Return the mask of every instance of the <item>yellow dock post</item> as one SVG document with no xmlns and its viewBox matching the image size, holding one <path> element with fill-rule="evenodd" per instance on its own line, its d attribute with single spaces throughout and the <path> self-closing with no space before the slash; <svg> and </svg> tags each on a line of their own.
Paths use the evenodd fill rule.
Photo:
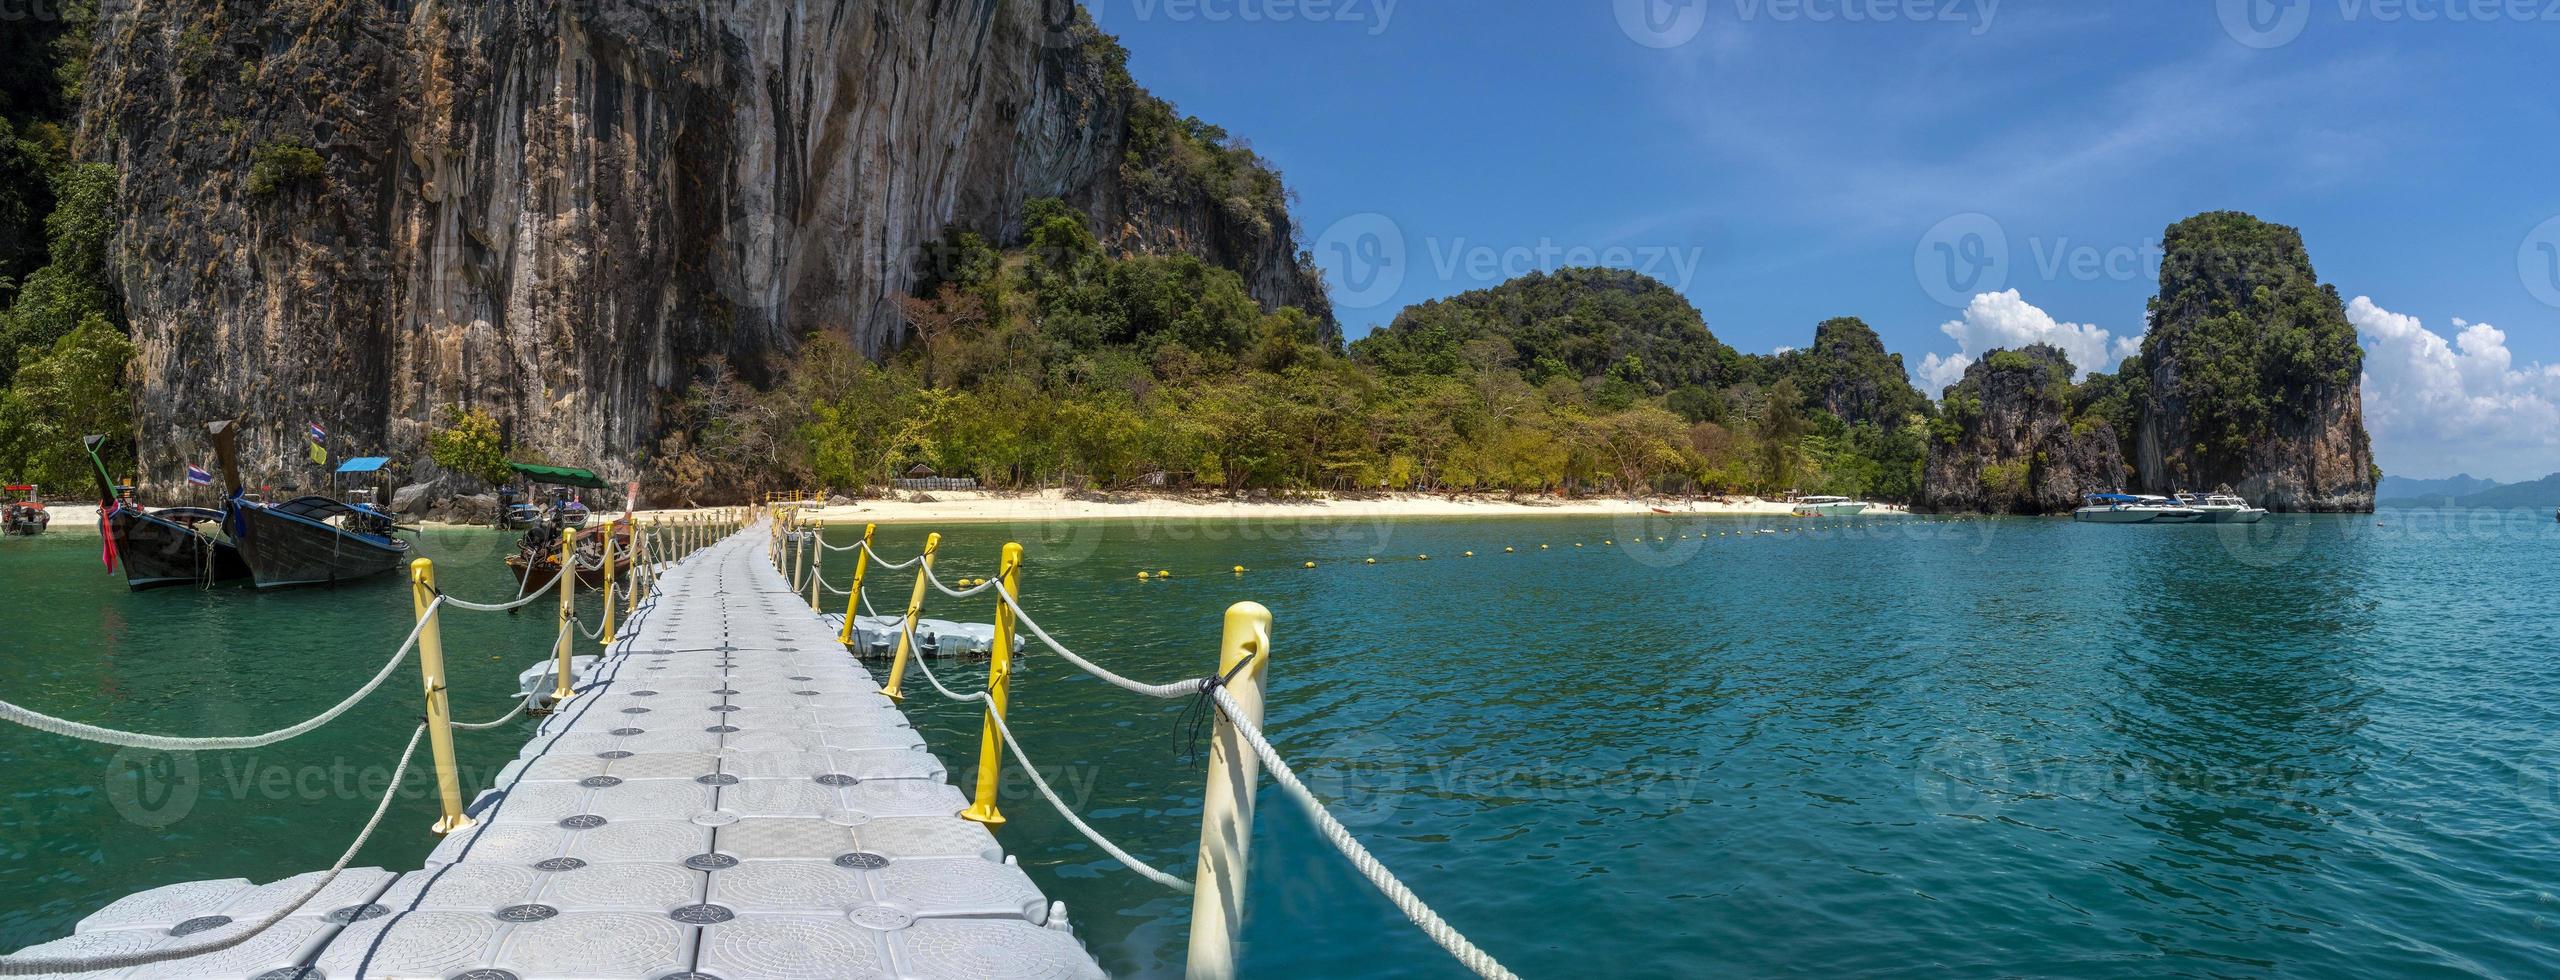
<svg viewBox="0 0 2560 980">
<path fill-rule="evenodd" d="M 992 826 L 1006 822 L 998 809 L 997 792 L 1002 760 L 1002 736 L 996 725 L 1006 712 L 1015 615 L 1005 597 L 1017 597 L 1022 548 L 1018 543 L 1007 543 L 1002 550 L 996 578 L 1000 593 L 994 615 L 988 682 L 987 718 L 982 723 L 981 756 L 974 803 L 959 814 L 961 818 Z"/>
<path fill-rule="evenodd" d="M 839 635 L 839 642 L 848 645 L 854 642 L 855 621 L 858 615 L 863 582 L 870 550 L 877 528 L 877 523 L 866 524 L 862 539 L 862 546 L 857 552 L 857 563 L 851 588 L 846 597 L 846 607 Z"/>
<path fill-rule="evenodd" d="M 795 593 L 800 590 L 807 566 L 806 553 L 808 548 L 802 516 L 795 510 L 791 519 L 791 562 L 790 577 Z"/>
<path fill-rule="evenodd" d="M 616 594 L 616 584 L 614 570 L 616 526 L 615 522 L 608 522 L 603 535 L 602 569 L 604 580 L 602 594 L 602 623 L 599 632 L 599 644 L 609 648 L 615 640 Z"/>
<path fill-rule="evenodd" d="M 810 585 L 808 592 L 810 607 L 813 614 L 821 612 L 821 593 L 823 557 L 826 550 L 823 540 L 823 525 L 813 519 L 812 524 L 813 546 L 811 555 Z"/>
<path fill-rule="evenodd" d="M 893 700 L 903 700 L 901 689 L 906 661 L 911 654 L 910 643 L 929 585 L 930 572 L 941 535 L 937 532 L 928 535 L 918 566 L 918 571 L 910 602 L 904 616 L 904 627 L 899 636 L 891 669 L 882 693 Z"/>
<path fill-rule="evenodd" d="M 575 531 L 564 528 L 562 532 L 557 588 L 559 593 L 557 635 L 555 643 L 555 688 L 548 710 L 554 711 L 575 697 L 571 684 L 571 651 L 574 632 L 574 595 L 577 582 L 574 551 Z"/>
<path fill-rule="evenodd" d="M 634 569 L 631 582 L 626 589 L 624 612 L 626 617 L 635 611 L 639 597 L 645 589 L 644 581 L 649 575 L 648 557 L 650 552 L 645 524 L 635 517 L 633 523 L 634 551 L 632 562 Z"/>
<path fill-rule="evenodd" d="M 436 597 L 433 567 L 430 559 L 420 558 L 412 561 L 413 611 L 424 624 L 419 630 L 417 645 L 425 698 L 425 719 L 443 814 L 431 829 L 441 836 L 470 827 L 475 823 L 463 813 L 456 760 L 452 742 L 445 667 L 440 634 L 440 611 L 430 611 Z"/>
<path fill-rule="evenodd" d="M 1235 939 L 1242 920 L 1247 864 L 1260 759 L 1242 740 L 1234 722 L 1215 707 L 1216 733 L 1211 746 L 1188 951 L 1188 977 L 1230 980 L 1235 976 Z M 1264 684 L 1269 656 L 1271 613 L 1259 603 L 1243 602 L 1230 606 L 1225 615 L 1218 673 L 1245 721 L 1258 728 L 1264 716 Z"/>
</svg>

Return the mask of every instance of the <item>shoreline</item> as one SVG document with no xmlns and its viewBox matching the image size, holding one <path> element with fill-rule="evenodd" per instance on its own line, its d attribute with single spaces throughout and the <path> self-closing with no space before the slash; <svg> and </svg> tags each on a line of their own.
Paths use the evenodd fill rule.
<svg viewBox="0 0 2560 980">
<path fill-rule="evenodd" d="M 1120 520 L 1160 521 L 1429 519 L 1645 516 L 1659 508 L 1672 516 L 1725 517 L 1790 517 L 1793 505 L 1744 496 L 1731 502 L 1654 498 L 1539 498 L 1455 497 L 1433 494 L 1386 494 L 1343 497 L 1316 495 L 1254 499 L 1172 493 L 1078 494 L 1055 490 L 1022 492 L 959 491 L 899 494 L 841 504 L 809 506 L 803 513 L 825 525 L 944 523 L 969 524 Z M 55 521 L 44 533 L 97 535 L 98 523 L 84 512 L 79 519 Z M 678 517 L 720 511 L 720 507 L 642 509 L 643 517 Z M 432 530 L 488 528 L 488 523 L 423 520 L 403 522 Z M 1903 505 L 1873 504 L 1863 516 L 1911 516 Z"/>
<path fill-rule="evenodd" d="M 1567 517 L 1607 517 L 1653 515 L 1657 508 L 1671 516 L 1730 517 L 1792 517 L 1793 504 L 1749 498 L 1733 501 L 1615 498 L 1547 499 L 1462 498 L 1430 494 L 1387 494 L 1343 498 L 1326 495 L 1260 499 L 1178 494 L 1098 494 L 1048 490 L 1018 493 L 975 491 L 916 493 L 807 507 L 803 513 L 827 526 L 870 523 L 1013 523 L 1123 519 L 1146 520 L 1276 520 Z M 1875 504 L 1865 513 L 1870 516 L 1908 516 L 1908 510 L 1898 505 Z M 647 513 L 693 513 L 680 510 Z"/>
</svg>

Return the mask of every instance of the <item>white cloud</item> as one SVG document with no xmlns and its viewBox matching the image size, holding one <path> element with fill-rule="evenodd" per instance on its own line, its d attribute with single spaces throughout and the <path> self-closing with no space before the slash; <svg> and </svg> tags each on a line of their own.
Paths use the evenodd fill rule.
<svg viewBox="0 0 2560 980">
<path fill-rule="evenodd" d="M 2016 289 L 2001 292 L 1977 294 L 1969 303 L 1961 319 L 1942 324 L 1941 331 L 1957 342 L 1958 352 L 1950 355 L 1928 354 L 1914 373 L 1926 393 L 1934 398 L 1961 379 L 1964 370 L 1983 354 L 1996 349 L 2016 349 L 2041 342 L 2062 349 L 2081 378 L 2098 371 L 2112 371 L 2123 358 L 2139 351 L 2140 335 L 2115 337 L 2108 330 L 2094 325 L 2058 321 L 2047 312 L 2024 301 Z"/>
<path fill-rule="evenodd" d="M 2450 343 L 2415 317 L 2386 310 L 2361 295 L 2349 303 L 2348 316 L 2367 350 L 2362 385 L 2367 426 L 2373 437 L 2377 459 L 2387 472 L 2440 477 L 2465 470 L 2502 480 L 2534 479 L 2560 468 L 2560 365 L 2532 364 L 2517 368 L 2504 332 L 2488 324 L 2452 319 L 2455 337 Z"/>
<path fill-rule="evenodd" d="M 1782 345 L 1775 348 L 1772 352 L 1772 356 L 1781 356 L 1798 350 L 1799 348 L 1787 345 Z"/>
</svg>

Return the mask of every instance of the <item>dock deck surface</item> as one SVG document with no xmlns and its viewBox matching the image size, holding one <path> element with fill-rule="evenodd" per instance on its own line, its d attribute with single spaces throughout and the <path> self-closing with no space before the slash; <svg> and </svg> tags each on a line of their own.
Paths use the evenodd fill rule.
<svg viewBox="0 0 2560 980">
<path fill-rule="evenodd" d="M 205 956 L 80 976 L 487 980 L 1099 977 L 1103 972 L 984 827 L 956 816 L 968 803 L 894 703 L 768 562 L 766 534 L 750 528 L 662 570 L 654 592 L 584 679 L 578 696 L 550 717 L 469 811 L 479 824 L 444 839 L 416 872 L 351 869 L 290 918 L 242 945 Z M 22 952 L 48 956 L 131 951 L 194 943 L 255 922 L 307 887 L 317 872 L 259 886 L 242 879 L 174 884 L 127 897 L 82 920 L 75 935 Z"/>
</svg>

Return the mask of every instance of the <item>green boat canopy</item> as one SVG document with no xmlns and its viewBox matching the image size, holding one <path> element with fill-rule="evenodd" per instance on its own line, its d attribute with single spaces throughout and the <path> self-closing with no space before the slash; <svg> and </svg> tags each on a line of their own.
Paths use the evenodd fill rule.
<svg viewBox="0 0 2560 980">
<path fill-rule="evenodd" d="M 509 462 L 509 467 L 535 484 L 567 486 L 601 490 L 611 489 L 595 473 L 584 469 L 546 466 Z"/>
</svg>

